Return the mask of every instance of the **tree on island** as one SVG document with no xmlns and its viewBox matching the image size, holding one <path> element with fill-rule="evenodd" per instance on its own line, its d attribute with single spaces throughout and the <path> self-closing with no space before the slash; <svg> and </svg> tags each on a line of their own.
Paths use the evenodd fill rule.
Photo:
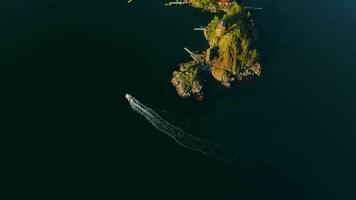
<svg viewBox="0 0 356 200">
<path fill-rule="evenodd" d="M 221 17 L 215 16 L 204 30 L 205 37 L 209 44 L 209 48 L 204 53 L 205 59 L 202 63 L 190 62 L 180 65 L 180 70 L 173 72 L 172 83 L 181 97 L 188 97 L 192 96 L 199 97 L 198 99 L 202 99 L 202 86 L 201 73 L 205 73 L 207 70 L 201 70 L 202 67 L 209 68 L 212 76 L 217 80 L 221 82 L 224 86 L 229 87 L 232 81 L 246 79 L 260 75 L 261 69 L 259 62 L 259 56 L 257 51 L 254 46 L 255 40 L 255 34 L 254 23 L 251 17 L 251 13 L 235 1 L 201 0 L 190 0 L 192 6 L 212 12 L 224 12 Z"/>
</svg>

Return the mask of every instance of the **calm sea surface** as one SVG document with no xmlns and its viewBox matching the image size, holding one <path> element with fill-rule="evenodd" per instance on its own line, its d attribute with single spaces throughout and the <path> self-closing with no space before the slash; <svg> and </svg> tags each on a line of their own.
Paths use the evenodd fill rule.
<svg viewBox="0 0 356 200">
<path fill-rule="evenodd" d="M 164 0 L 135 0 L 130 4 L 122 0 L 80 0 L 66 1 L 44 0 L 17 0 L 0 2 L 0 50 L 1 54 L 0 65 L 1 91 L 10 101 L 5 106 L 9 108 L 10 130 L 20 148 L 10 151 L 19 163 L 14 169 L 29 178 L 22 183 L 26 188 L 35 187 L 31 194 L 49 198 L 59 195 L 66 197 L 106 199 L 212 199 L 217 200 L 242 199 L 275 200 L 284 199 L 343 200 L 356 199 L 356 34 L 356 0 L 259 0 L 245 1 L 245 5 L 263 7 L 263 11 L 254 12 L 254 17 L 259 34 L 258 44 L 263 66 L 262 77 L 258 80 L 236 85 L 227 90 L 217 84 L 210 83 L 206 101 L 200 102 L 180 99 L 170 84 L 170 77 L 177 64 L 191 60 L 182 48 L 187 47 L 193 50 L 203 50 L 208 46 L 201 32 L 192 31 L 194 27 L 205 26 L 213 16 L 188 7 L 163 7 Z M 132 111 L 124 97 L 125 93 L 129 93 L 146 105 L 156 110 L 166 119 L 193 135 L 224 145 L 228 150 L 240 155 L 238 161 L 231 165 L 182 148 L 165 135 L 159 132 L 142 117 Z"/>
</svg>

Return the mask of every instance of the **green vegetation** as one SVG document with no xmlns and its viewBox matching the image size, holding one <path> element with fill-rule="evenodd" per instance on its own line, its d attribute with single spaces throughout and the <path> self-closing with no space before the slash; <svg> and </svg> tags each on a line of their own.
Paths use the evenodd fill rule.
<svg viewBox="0 0 356 200">
<path fill-rule="evenodd" d="M 242 8 L 236 1 L 224 0 L 189 0 L 190 3 L 193 7 L 205 10 L 211 12 L 216 12 L 223 11 L 229 14 L 233 14 L 242 10 Z"/>
<path fill-rule="evenodd" d="M 198 63 L 194 62 L 188 62 L 190 63 L 185 63 L 180 65 L 179 71 L 175 74 L 176 78 L 177 78 L 181 79 L 184 83 L 185 85 L 189 86 L 193 84 L 193 82 L 197 80 L 198 70 L 199 68 Z"/>
<path fill-rule="evenodd" d="M 190 0 L 191 3 L 194 7 L 210 11 L 215 12 L 218 10 L 218 0 Z"/>
<path fill-rule="evenodd" d="M 237 39 L 232 33 L 228 33 L 223 36 L 220 40 L 218 46 L 219 50 L 219 54 L 217 58 L 218 59 L 215 59 L 212 65 L 213 68 L 218 68 L 223 69 L 227 71 L 229 71 L 235 74 L 238 72 L 237 65 L 238 46 L 236 45 L 237 41 Z"/>
<path fill-rule="evenodd" d="M 208 41 L 212 44 L 216 44 L 217 42 L 218 37 L 216 35 L 216 31 L 215 31 L 220 22 L 219 18 L 216 15 L 206 28 L 206 36 Z"/>
<path fill-rule="evenodd" d="M 182 97 L 188 97 L 193 96 L 200 100 L 203 99 L 202 90 L 202 85 L 201 83 L 199 74 L 200 70 L 200 63 L 198 63 L 194 61 L 186 63 L 180 65 L 179 70 L 173 72 L 173 76 L 171 80 L 171 82 L 176 89 L 178 94 Z"/>
<path fill-rule="evenodd" d="M 228 3 L 219 3 L 219 0 L 190 0 L 192 6 L 212 12 L 223 11 L 222 16 L 215 16 L 205 29 L 204 34 L 210 46 L 205 53 L 205 60 L 199 62 L 194 61 L 179 65 L 179 70 L 173 73 L 172 83 L 176 88 L 179 95 L 185 97 L 193 95 L 202 97 L 202 85 L 200 79 L 200 74 L 208 70 L 199 70 L 203 67 L 210 69 L 211 75 L 225 86 L 229 87 L 231 82 L 237 79 L 240 80 L 260 75 L 259 54 L 254 46 L 255 38 L 255 34 L 254 23 L 251 17 L 251 13 L 245 10 L 243 6 L 239 5 L 236 1 Z M 220 1 L 227 2 L 229 1 Z"/>
<path fill-rule="evenodd" d="M 226 85 L 230 85 L 226 82 L 230 82 L 234 80 L 233 76 L 237 76 L 241 71 L 244 76 L 254 76 L 253 71 L 257 75 L 259 75 L 259 69 L 252 70 L 252 73 L 243 73 L 249 70 L 250 67 L 259 67 L 257 50 L 253 48 L 254 37 L 254 23 L 248 15 L 249 12 L 246 12 L 243 7 L 234 2 L 230 4 L 229 9 L 220 19 L 216 15 L 206 28 L 205 36 L 210 45 L 210 48 L 217 48 L 219 52 L 217 56 L 208 61 L 212 67 L 212 74 L 214 78 Z"/>
<path fill-rule="evenodd" d="M 242 12 L 243 11 L 243 7 L 238 4 L 237 2 L 232 2 L 234 3 L 230 3 L 227 11 L 226 12 L 227 15 L 229 16 L 233 16 Z"/>
</svg>

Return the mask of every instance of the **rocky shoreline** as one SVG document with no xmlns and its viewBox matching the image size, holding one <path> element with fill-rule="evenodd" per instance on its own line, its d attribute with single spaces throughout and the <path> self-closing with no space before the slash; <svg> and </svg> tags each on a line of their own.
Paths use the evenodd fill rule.
<svg viewBox="0 0 356 200">
<path fill-rule="evenodd" d="M 259 61 L 259 56 L 254 46 L 256 36 L 255 34 L 254 23 L 251 17 L 251 13 L 235 1 L 221 0 L 187 0 L 185 2 L 193 7 L 205 10 L 206 11 L 215 13 L 220 12 L 222 16 L 215 16 L 207 26 L 203 29 L 205 37 L 210 47 L 201 54 L 192 55 L 193 61 L 177 65 L 179 69 L 173 72 L 171 82 L 175 88 L 179 96 L 184 98 L 193 97 L 199 100 L 204 99 L 202 73 L 206 72 L 210 73 L 212 77 L 226 87 L 230 87 L 232 82 L 236 81 L 240 81 L 251 78 L 260 76 L 261 72 L 261 67 Z"/>
</svg>

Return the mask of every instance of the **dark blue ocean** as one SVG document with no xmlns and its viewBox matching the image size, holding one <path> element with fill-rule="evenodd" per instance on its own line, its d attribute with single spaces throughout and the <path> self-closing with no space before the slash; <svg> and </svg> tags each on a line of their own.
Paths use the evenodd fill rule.
<svg viewBox="0 0 356 200">
<path fill-rule="evenodd" d="M 194 27 L 205 26 L 214 15 L 187 7 L 164 7 L 164 0 L 135 0 L 129 4 L 123 0 L 75 0 L 69 1 L 47 0 L 0 1 L 0 88 L 7 112 L 4 124 L 8 124 L 10 128 L 0 132 L 13 136 L 14 145 L 4 152 L 13 162 L 14 178 L 7 184 L 19 188 L 12 193 L 41 198 L 114 199 L 257 200 L 273 199 L 350 200 L 356 197 L 356 0 L 259 0 L 243 1 L 243 5 L 263 7 L 263 11 L 255 11 L 253 15 L 258 33 L 257 47 L 261 55 L 262 75 L 259 79 L 233 85 L 229 90 L 216 83 L 209 83 L 206 101 L 199 102 L 179 98 L 170 83 L 171 74 L 178 64 L 190 60 L 183 48 L 188 47 L 193 50 L 203 50 L 208 46 L 201 32 L 193 31 Z M 162 117 L 193 135 L 222 145 L 238 156 L 232 165 L 183 148 L 166 135 L 158 131 L 141 116 L 132 111 L 124 95 L 129 92 L 142 103 L 157 111 Z"/>
</svg>

